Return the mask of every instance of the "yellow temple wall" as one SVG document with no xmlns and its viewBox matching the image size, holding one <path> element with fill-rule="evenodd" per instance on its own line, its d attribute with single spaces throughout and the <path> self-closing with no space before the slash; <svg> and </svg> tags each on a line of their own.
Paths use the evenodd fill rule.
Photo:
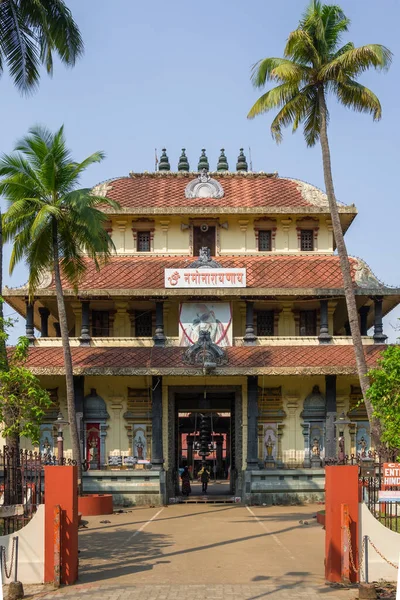
<svg viewBox="0 0 400 600">
<path fill-rule="evenodd" d="M 260 216 L 245 215 L 231 216 L 220 215 L 216 233 L 221 255 L 250 254 L 259 252 L 256 243 L 255 227 Z M 202 219 L 197 215 L 189 215 L 184 217 L 168 216 L 149 218 L 149 229 L 154 229 L 153 238 L 153 254 L 190 255 L 190 228 L 191 218 Z M 297 221 L 303 217 L 299 214 L 293 216 L 289 219 L 271 215 L 264 215 L 263 218 L 273 218 L 276 222 L 275 251 L 281 253 L 298 253 Z M 116 252 L 120 254 L 137 254 L 132 229 L 135 225 L 135 220 L 128 216 L 123 218 L 112 218 L 112 238 L 116 248 Z M 315 225 L 319 227 L 315 251 L 325 253 L 333 253 L 333 240 L 330 223 L 322 216 L 315 221 Z M 205 215 L 204 221 L 210 220 L 212 216 L 208 219 Z"/>
<path fill-rule="evenodd" d="M 284 463 L 296 463 L 300 466 L 304 458 L 304 439 L 302 431 L 302 415 L 304 399 L 312 392 L 313 386 L 318 385 L 322 394 L 326 393 L 324 376 L 258 376 L 258 384 L 261 389 L 281 387 L 282 397 L 282 408 L 286 415 L 280 420 L 259 415 L 259 427 L 264 423 L 282 422 L 281 457 Z M 97 394 L 105 400 L 109 417 L 107 421 L 106 456 L 113 453 L 131 454 L 127 429 L 128 424 L 123 416 L 127 409 L 128 387 L 150 390 L 151 377 L 100 376 L 85 376 L 85 397 L 94 388 Z M 245 468 L 247 456 L 247 408 L 248 404 L 247 391 L 247 378 L 239 376 L 228 377 L 209 376 L 205 377 L 164 377 L 163 378 L 163 442 L 166 461 L 165 468 L 169 468 L 167 455 L 168 441 L 168 387 L 215 386 L 242 386 L 242 442 L 243 468 Z M 351 376 L 339 376 L 337 382 L 337 414 L 349 412 L 350 401 L 349 397 L 351 385 L 358 386 L 358 378 Z M 68 418 L 66 399 L 65 380 L 62 376 L 52 377 L 41 377 L 43 387 L 49 389 L 58 388 L 59 405 L 64 418 Z M 64 432 L 64 447 L 67 457 L 72 455 L 68 426 Z M 345 440 L 346 452 L 355 451 L 355 448 L 350 448 L 350 432 L 348 427 L 345 427 Z M 21 437 L 21 448 L 33 449 L 33 446 L 25 439 Z M 259 438 L 259 458 L 263 459 L 262 442 Z M 138 418 L 137 423 L 143 422 L 143 418 Z M 6 442 L 0 437 L 0 445 Z M 152 407 L 149 401 L 149 413 Z"/>
</svg>

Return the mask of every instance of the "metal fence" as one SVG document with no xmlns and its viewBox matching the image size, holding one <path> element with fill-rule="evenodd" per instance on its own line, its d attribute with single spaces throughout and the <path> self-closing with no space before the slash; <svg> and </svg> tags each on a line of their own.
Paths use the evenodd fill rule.
<svg viewBox="0 0 400 600">
<path fill-rule="evenodd" d="M 0 451 L 0 535 L 7 535 L 16 532 L 29 522 L 40 504 L 44 503 L 44 466 L 59 464 L 56 456 L 51 454 L 42 454 L 37 452 L 25 450 L 17 450 L 4 446 Z M 64 459 L 62 464 L 67 465 L 74 464 L 73 461 Z"/>
</svg>

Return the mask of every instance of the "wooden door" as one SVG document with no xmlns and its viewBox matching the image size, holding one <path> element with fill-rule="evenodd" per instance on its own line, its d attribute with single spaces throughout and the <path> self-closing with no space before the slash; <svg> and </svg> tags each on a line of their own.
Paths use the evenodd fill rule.
<svg viewBox="0 0 400 600">
<path fill-rule="evenodd" d="M 193 255 L 198 258 L 201 247 L 206 247 L 210 249 L 211 256 L 215 256 L 216 252 L 216 231 L 215 226 L 208 226 L 208 230 L 203 231 L 201 226 L 195 226 L 193 229 L 194 242 L 193 245 Z"/>
</svg>

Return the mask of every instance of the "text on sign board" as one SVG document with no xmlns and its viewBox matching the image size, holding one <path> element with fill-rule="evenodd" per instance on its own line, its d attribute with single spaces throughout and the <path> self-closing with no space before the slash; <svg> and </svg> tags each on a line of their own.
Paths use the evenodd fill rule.
<svg viewBox="0 0 400 600">
<path fill-rule="evenodd" d="M 383 463 L 383 485 L 388 486 L 400 486 L 400 463 Z"/>
</svg>

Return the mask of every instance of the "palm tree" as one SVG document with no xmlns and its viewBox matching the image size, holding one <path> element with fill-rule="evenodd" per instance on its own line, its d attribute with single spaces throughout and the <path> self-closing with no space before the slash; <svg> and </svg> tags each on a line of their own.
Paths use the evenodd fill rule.
<svg viewBox="0 0 400 600">
<path fill-rule="evenodd" d="M 76 189 L 82 172 L 89 166 L 102 160 L 104 156 L 102 152 L 96 152 L 80 163 L 74 162 L 66 145 L 63 127 L 54 133 L 45 128 L 35 127 L 30 130 L 28 135 L 17 143 L 14 154 L 0 157 L 0 192 L 6 199 L 9 208 L 3 217 L 3 234 L 6 241 L 12 241 L 13 247 L 10 262 L 10 273 L 23 258 L 29 267 L 28 296 L 32 298 L 44 272 L 53 271 L 65 364 L 67 403 L 70 426 L 73 457 L 77 462 L 79 485 L 81 481 L 81 456 L 75 409 L 72 362 L 62 281 L 68 281 L 76 290 L 89 258 L 95 262 L 97 268 L 109 257 L 114 247 L 111 239 L 104 227 L 106 216 L 98 209 L 99 205 L 108 205 L 118 208 L 118 204 L 105 198 L 92 195 L 89 189 Z"/>
<path fill-rule="evenodd" d="M 251 78 L 255 88 L 263 88 L 268 81 L 278 84 L 260 97 L 249 111 L 249 119 L 273 109 L 280 109 L 271 124 L 271 134 L 278 144 L 282 139 L 282 128 L 292 124 L 293 132 L 303 123 L 306 143 L 310 147 L 320 141 L 322 154 L 325 184 L 344 284 L 344 290 L 359 379 L 371 427 L 371 434 L 376 448 L 379 444 L 380 434 L 380 423 L 373 417 L 373 409 L 366 395 L 369 384 L 368 373 L 360 332 L 354 291 L 347 251 L 341 226 L 335 196 L 327 131 L 329 118 L 326 100 L 328 94 L 333 93 L 341 104 L 356 111 L 371 114 L 374 120 L 380 120 L 382 111 L 379 99 L 372 91 L 358 82 L 357 77 L 369 68 L 386 69 L 390 66 L 392 54 L 386 47 L 374 43 L 356 48 L 352 42 L 341 45 L 342 34 L 347 32 L 350 22 L 339 6 L 322 4 L 319 0 L 312 0 L 297 29 L 290 33 L 284 51 L 284 58 L 264 58 L 254 65 Z"/>
<path fill-rule="evenodd" d="M 56 53 L 61 61 L 68 66 L 74 66 L 76 60 L 83 54 L 83 42 L 78 28 L 69 10 L 63 0 L 0 0 L 0 77 L 7 65 L 14 83 L 21 93 L 26 94 L 35 90 L 38 85 L 40 77 L 40 66 L 44 65 L 49 75 L 53 74 L 53 54 Z M 4 325 L 3 304 L 0 297 L 0 371 L 8 368 Z M 0 296 L 2 288 L 3 238 L 0 223 Z"/>
</svg>

